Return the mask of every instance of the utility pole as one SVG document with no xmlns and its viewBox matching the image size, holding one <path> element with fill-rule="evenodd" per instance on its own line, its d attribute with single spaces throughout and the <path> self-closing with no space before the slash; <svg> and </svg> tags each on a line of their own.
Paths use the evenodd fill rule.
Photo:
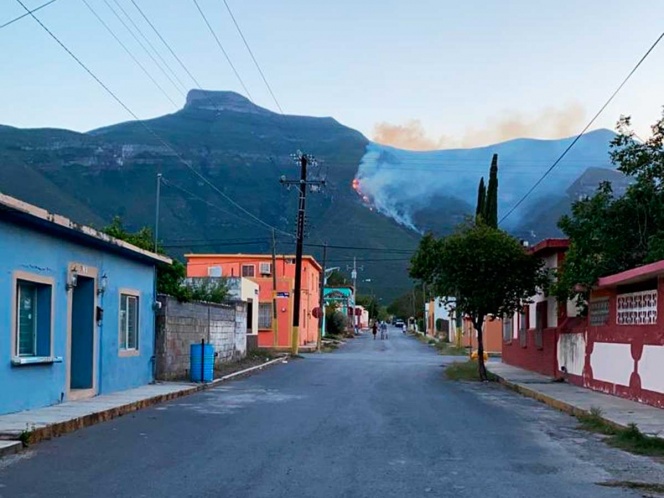
<svg viewBox="0 0 664 498">
<path fill-rule="evenodd" d="M 357 285 L 357 273 L 358 269 L 363 271 L 363 267 L 357 267 L 356 256 L 353 259 L 353 268 L 347 267 L 347 270 L 351 270 L 351 275 L 353 290 L 353 301 L 352 314 L 351 316 L 354 332 L 359 320 L 356 315 L 356 301 L 357 293 L 356 289 Z"/>
<path fill-rule="evenodd" d="M 158 249 L 159 220 L 160 212 L 160 194 L 162 179 L 162 172 L 157 174 L 156 199 L 155 219 L 154 240 L 154 252 L 157 253 Z"/>
<path fill-rule="evenodd" d="M 300 166 L 300 180 L 289 180 L 282 176 L 280 180 L 281 183 L 289 186 L 294 185 L 298 185 L 299 193 L 299 198 L 297 218 L 296 249 L 296 264 L 295 273 L 293 315 L 291 342 L 291 349 L 293 354 L 297 354 L 299 349 L 299 335 L 301 304 L 302 265 L 306 200 L 307 186 L 317 191 L 321 186 L 325 184 L 325 180 L 315 180 L 309 181 L 307 175 L 307 167 L 317 165 L 316 161 L 313 156 L 299 152 L 293 156 L 295 160 Z"/>
<path fill-rule="evenodd" d="M 275 230 L 272 228 L 272 322 L 273 346 L 276 348 L 278 344 L 278 324 L 277 301 L 277 285 L 276 252 L 276 245 Z"/>
<path fill-rule="evenodd" d="M 326 271 L 327 249 L 327 243 L 324 243 L 323 252 L 322 271 L 320 285 L 320 306 L 319 304 L 320 315 L 319 319 L 320 331 L 319 331 L 317 348 L 320 353 L 322 342 L 322 338 L 325 334 L 325 308 L 324 295 L 326 279 Z"/>
</svg>

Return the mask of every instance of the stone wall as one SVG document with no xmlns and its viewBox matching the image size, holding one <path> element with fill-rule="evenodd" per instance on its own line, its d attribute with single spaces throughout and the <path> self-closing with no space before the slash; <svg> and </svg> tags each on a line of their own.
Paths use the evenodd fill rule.
<svg viewBox="0 0 664 498">
<path fill-rule="evenodd" d="M 201 303 L 181 303 L 169 296 L 159 295 L 158 299 L 162 306 L 156 317 L 156 379 L 164 380 L 188 378 L 190 365 L 190 345 L 204 340 L 213 345 L 215 352 L 215 365 L 245 358 L 247 349 L 246 320 L 247 311 L 245 302 L 235 301 L 221 304 Z"/>
</svg>

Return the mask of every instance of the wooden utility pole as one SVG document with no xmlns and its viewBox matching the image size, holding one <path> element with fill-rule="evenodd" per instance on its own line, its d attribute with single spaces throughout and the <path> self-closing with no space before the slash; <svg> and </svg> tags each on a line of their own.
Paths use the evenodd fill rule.
<svg viewBox="0 0 664 498">
<path fill-rule="evenodd" d="M 273 344 L 275 348 L 278 346 L 278 330 L 277 295 L 277 280 L 276 257 L 276 245 L 275 230 L 272 228 L 272 322 Z"/>
<path fill-rule="evenodd" d="M 296 248 L 296 261 L 294 289 L 293 317 L 291 339 L 291 351 L 294 355 L 298 353 L 299 347 L 299 334 L 301 306 L 302 266 L 306 203 L 306 196 L 307 188 L 318 189 L 325 184 L 325 180 L 315 180 L 309 181 L 307 177 L 307 167 L 317 165 L 314 157 L 310 155 L 299 152 L 293 158 L 300 164 L 300 180 L 288 180 L 284 177 L 281 178 L 281 183 L 289 186 L 293 185 L 297 185 L 299 190 L 299 199 L 297 217 Z"/>
</svg>

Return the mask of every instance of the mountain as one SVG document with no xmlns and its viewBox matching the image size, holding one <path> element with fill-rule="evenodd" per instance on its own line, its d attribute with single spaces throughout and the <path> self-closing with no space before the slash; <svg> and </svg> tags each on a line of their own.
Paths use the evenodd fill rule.
<svg viewBox="0 0 664 498">
<path fill-rule="evenodd" d="M 344 126 L 333 119 L 301 116 L 283 116 L 257 106 L 235 93 L 191 90 L 183 109 L 172 114 L 144 121 L 146 125 L 224 193 L 256 217 L 284 232 L 294 234 L 297 203 L 296 189 L 289 190 L 279 184 L 281 175 L 296 179 L 300 170 L 290 156 L 298 150 L 315 154 L 321 164 L 311 172 L 327 179 L 327 187 L 320 193 L 310 193 L 307 198 L 307 242 L 320 246 L 324 242 L 337 246 L 371 249 L 329 249 L 327 266 L 347 267 L 355 256 L 363 267 L 358 278 L 370 282 L 359 282 L 359 293 L 377 293 L 387 301 L 410 287 L 407 272 L 409 252 L 417 246 L 418 234 L 388 218 L 366 208 L 350 187 L 368 143 L 361 133 Z M 161 171 L 166 182 L 161 192 L 160 238 L 175 257 L 190 252 L 264 252 L 270 250 L 271 230 L 238 209 L 194 175 L 167 147 L 140 123 L 132 121 L 82 133 L 53 129 L 22 129 L 0 126 L 0 191 L 83 222 L 101 227 L 119 214 L 131 229 L 154 224 L 156 174 Z M 293 238 L 278 232 L 278 252 L 294 252 Z M 305 250 L 321 258 L 321 247 L 312 245 Z M 403 251 L 383 252 L 395 248 Z"/>
<path fill-rule="evenodd" d="M 271 112 L 234 93 L 191 90 L 181 111 L 141 122 L 134 121 L 117 124 L 82 133 L 56 129 L 20 129 L 0 125 L 0 190 L 80 222 L 102 227 L 118 214 L 130 229 L 154 225 L 156 174 L 163 173 L 159 233 L 165 247 L 176 257 L 189 252 L 253 253 L 271 251 L 271 231 L 262 221 L 277 228 L 277 252 L 293 253 L 297 192 L 280 185 L 279 177 L 298 178 L 299 169 L 290 156 L 298 150 L 316 155 L 319 163 L 311 175 L 328 180 L 325 190 L 307 196 L 307 252 L 321 259 L 323 241 L 329 243 L 328 266 L 346 270 L 356 256 L 361 269 L 358 279 L 359 293 L 377 293 L 386 303 L 413 286 L 407 275 L 408 260 L 424 230 L 446 234 L 474 210 L 477 184 L 481 175 L 487 175 L 492 153 L 499 153 L 499 217 L 508 211 L 573 139 L 551 140 L 518 139 L 481 148 L 418 152 L 407 151 L 372 143 L 360 133 L 330 118 L 284 115 Z M 604 178 L 623 184 L 627 181 L 609 163 L 607 152 L 613 133 L 605 129 L 585 134 L 555 170 L 503 225 L 522 238 L 534 239 L 557 234 L 556 221 L 579 195 L 585 194 Z M 222 194 L 207 186 L 189 167 L 205 176 Z"/>
</svg>

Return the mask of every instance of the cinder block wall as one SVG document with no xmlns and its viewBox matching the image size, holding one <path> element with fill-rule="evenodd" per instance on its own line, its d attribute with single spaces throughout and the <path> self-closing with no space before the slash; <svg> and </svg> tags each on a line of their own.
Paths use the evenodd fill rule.
<svg viewBox="0 0 664 498">
<path fill-rule="evenodd" d="M 181 303 L 169 296 L 159 295 L 158 300 L 163 304 L 156 317 L 156 378 L 162 380 L 170 380 L 188 377 L 190 365 L 190 345 L 204 340 L 213 345 L 216 354 L 215 365 L 238 360 L 246 356 L 247 346 L 246 332 L 247 318 L 247 310 L 246 303 L 240 301 L 221 304 L 201 303 Z"/>
</svg>

